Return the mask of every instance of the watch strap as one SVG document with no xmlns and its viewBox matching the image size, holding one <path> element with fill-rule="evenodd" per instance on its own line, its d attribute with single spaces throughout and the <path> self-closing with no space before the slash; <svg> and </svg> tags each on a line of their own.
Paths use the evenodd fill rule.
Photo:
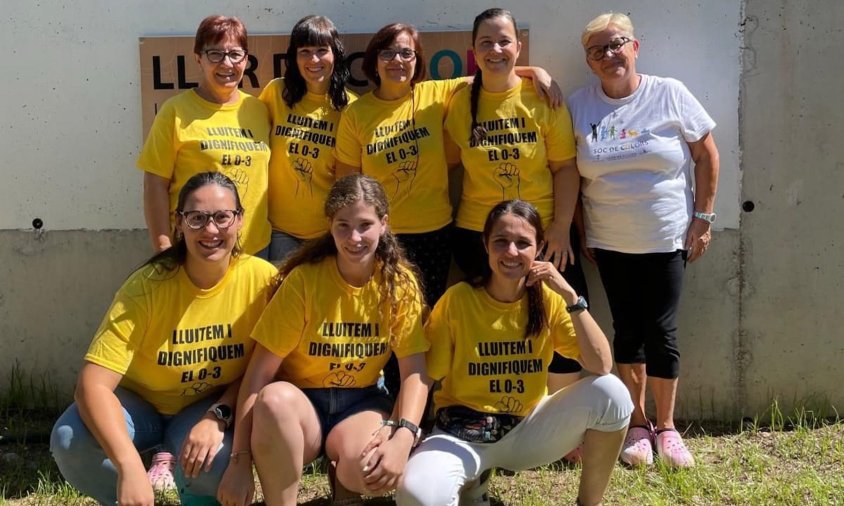
<svg viewBox="0 0 844 506">
<path fill-rule="evenodd" d="M 579 296 L 575 303 L 566 307 L 566 311 L 570 314 L 574 314 L 582 311 L 588 309 L 588 304 L 586 300 L 583 296 Z"/>
<path fill-rule="evenodd" d="M 706 222 L 710 224 L 714 223 L 716 219 L 716 213 L 706 213 L 697 211 L 693 211 L 693 218 L 701 220 Z"/>
<path fill-rule="evenodd" d="M 420 427 L 404 418 L 401 418 L 398 423 L 398 428 L 405 428 L 409 430 L 414 436 L 414 440 L 413 447 L 417 446 L 421 439 L 422 431 Z"/>
</svg>

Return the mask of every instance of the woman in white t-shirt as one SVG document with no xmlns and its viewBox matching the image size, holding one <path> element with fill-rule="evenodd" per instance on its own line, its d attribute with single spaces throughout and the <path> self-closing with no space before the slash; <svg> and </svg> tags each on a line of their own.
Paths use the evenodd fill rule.
<svg viewBox="0 0 844 506">
<path fill-rule="evenodd" d="M 629 465 L 652 464 L 654 443 L 660 456 L 669 466 L 690 467 L 695 462 L 675 428 L 673 416 L 679 372 L 676 319 L 685 264 L 701 258 L 710 241 L 719 163 L 718 152 L 711 131 L 716 124 L 680 81 L 637 73 L 635 64 L 639 48 L 629 16 L 617 13 L 605 13 L 588 23 L 581 37 L 588 65 L 601 82 L 579 89 L 568 99 L 577 143 L 577 161 L 582 180 L 582 194 L 585 225 L 584 254 L 597 263 L 613 316 L 615 332 L 614 350 L 620 376 L 629 389 L 635 406 L 621 459 Z M 656 407 L 656 427 L 650 423 L 644 411 L 646 383 L 653 393 Z"/>
</svg>

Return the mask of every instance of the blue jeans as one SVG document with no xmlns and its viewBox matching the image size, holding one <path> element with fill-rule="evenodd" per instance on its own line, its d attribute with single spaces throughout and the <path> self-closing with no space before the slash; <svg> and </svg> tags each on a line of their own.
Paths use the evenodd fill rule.
<svg viewBox="0 0 844 506">
<path fill-rule="evenodd" d="M 288 256 L 299 248 L 306 240 L 300 239 L 287 233 L 274 229 L 272 232 L 271 240 L 267 259 L 271 262 L 279 264 L 283 262 Z"/>
<path fill-rule="evenodd" d="M 62 474 L 68 482 L 85 494 L 105 505 L 114 505 L 117 500 L 116 488 L 118 476 L 116 469 L 81 418 L 75 402 L 60 416 L 53 429 L 50 442 L 51 452 Z M 178 414 L 171 416 L 159 414 L 152 405 L 128 390 L 119 387 L 114 391 L 122 407 L 129 436 L 140 453 L 156 450 L 167 451 L 178 457 L 184 439 L 195 424 L 202 418 L 209 407 L 217 400 L 217 396 L 201 400 L 187 407 Z M 216 497 L 218 485 L 228 464 L 233 432 L 231 428 L 226 431 L 221 448 L 215 457 L 210 472 L 201 472 L 198 478 L 193 479 L 184 477 L 180 465 L 175 465 L 174 474 L 182 505 L 195 505 L 218 504 Z"/>
<path fill-rule="evenodd" d="M 318 415 L 324 446 L 325 440 L 336 425 L 353 415 L 365 411 L 378 411 L 388 414 L 392 411 L 394 402 L 382 388 L 376 385 L 362 388 L 317 388 L 301 389 L 314 407 Z"/>
</svg>

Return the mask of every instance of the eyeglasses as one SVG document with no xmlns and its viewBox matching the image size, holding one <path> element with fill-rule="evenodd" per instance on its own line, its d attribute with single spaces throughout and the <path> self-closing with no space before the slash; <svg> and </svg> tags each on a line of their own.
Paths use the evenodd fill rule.
<svg viewBox="0 0 844 506">
<path fill-rule="evenodd" d="M 379 50 L 378 55 L 379 59 L 386 62 L 392 61 L 398 54 L 403 61 L 409 61 L 413 59 L 417 56 L 417 52 L 415 50 L 408 48 L 403 48 L 399 50 L 389 49 L 383 49 Z"/>
<path fill-rule="evenodd" d="M 227 55 L 232 64 L 237 64 L 244 60 L 247 54 L 247 51 L 240 49 L 234 49 L 230 51 L 214 50 L 205 50 L 203 52 L 211 63 L 221 63 Z"/>
<path fill-rule="evenodd" d="M 616 39 L 611 40 L 608 44 L 601 46 L 600 45 L 592 46 L 586 49 L 586 53 L 588 58 L 594 61 L 600 61 L 605 58 L 608 51 L 615 55 L 621 52 L 624 46 L 632 40 L 624 36 Z"/>
<path fill-rule="evenodd" d="M 238 210 L 221 210 L 210 212 L 194 210 L 192 211 L 181 211 L 177 213 L 183 218 L 184 222 L 190 229 L 199 230 L 205 228 L 209 220 L 213 221 L 215 225 L 219 230 L 223 230 L 227 229 L 233 225 L 237 216 L 243 212 Z"/>
</svg>

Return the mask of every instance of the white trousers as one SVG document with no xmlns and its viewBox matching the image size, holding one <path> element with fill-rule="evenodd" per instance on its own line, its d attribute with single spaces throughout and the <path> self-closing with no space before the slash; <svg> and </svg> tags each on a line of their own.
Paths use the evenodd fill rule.
<svg viewBox="0 0 844 506">
<path fill-rule="evenodd" d="M 496 467 L 517 471 L 551 463 L 562 457 L 581 443 L 587 430 L 591 429 L 606 432 L 618 431 L 628 425 L 633 408 L 628 390 L 616 376 L 610 374 L 584 378 L 550 396 L 546 396 L 517 426 L 497 443 L 469 443 L 437 429 L 421 443 L 411 456 L 406 466 L 403 480 L 396 493 L 396 503 L 400 506 L 458 506 L 462 492 L 473 484 L 484 471 Z"/>
</svg>

